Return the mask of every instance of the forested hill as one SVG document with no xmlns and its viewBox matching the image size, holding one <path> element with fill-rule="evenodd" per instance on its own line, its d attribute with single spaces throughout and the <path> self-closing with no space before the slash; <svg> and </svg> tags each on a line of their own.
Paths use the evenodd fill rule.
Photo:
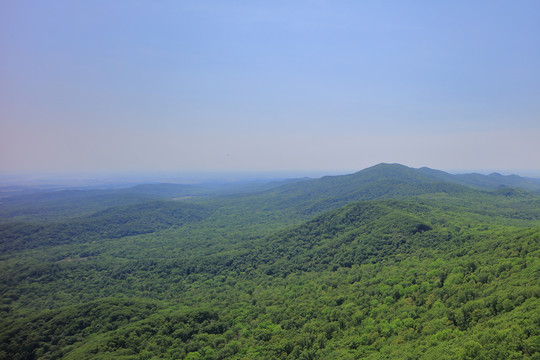
<svg viewBox="0 0 540 360">
<path fill-rule="evenodd" d="M 526 190 L 540 190 L 540 179 L 532 179 L 520 177 L 516 175 L 504 176 L 495 173 L 490 175 L 472 174 L 462 174 L 454 175 L 442 171 L 425 168 L 415 169 L 403 165 L 382 163 L 352 174 L 337 176 L 328 176 L 299 183 L 288 184 L 268 191 L 273 194 L 280 195 L 297 194 L 298 197 L 309 196 L 332 199 L 349 197 L 358 200 L 372 200 L 382 198 L 407 197 L 436 191 L 453 193 L 455 194 L 465 192 L 461 185 L 478 189 L 491 190 L 503 187 L 514 187 Z M 453 187 L 448 184 L 455 184 L 461 186 Z"/>
<path fill-rule="evenodd" d="M 25 221 L 38 222 L 55 221 L 87 215 L 112 207 L 137 204 L 155 200 L 165 200 L 212 199 L 225 197 L 225 201 L 220 204 L 228 206 L 234 198 L 237 203 L 245 203 L 252 207 L 277 211 L 288 209 L 309 216 L 356 201 L 380 199 L 403 198 L 432 193 L 467 194 L 469 187 L 482 190 L 491 191 L 503 187 L 510 187 L 533 191 L 540 191 L 540 180 L 513 176 L 469 174 L 453 175 L 441 171 L 426 168 L 416 169 L 397 164 L 379 164 L 353 174 L 336 176 L 328 176 L 317 179 L 295 179 L 266 182 L 260 181 L 229 183 L 212 183 L 192 185 L 168 184 L 145 184 L 123 189 L 109 189 L 44 191 L 24 195 L 4 197 L 0 198 L 0 222 Z"/>
<path fill-rule="evenodd" d="M 327 176 L 317 179 L 297 181 L 260 192 L 238 196 L 228 196 L 222 201 L 218 198 L 210 201 L 226 207 L 233 203 L 235 207 L 249 207 L 258 211 L 266 211 L 276 213 L 286 212 L 288 216 L 301 216 L 305 219 L 332 209 L 357 201 L 385 199 L 403 199 L 415 196 L 438 195 L 464 198 L 479 197 L 490 194 L 494 194 L 494 190 L 504 188 L 516 195 L 520 194 L 526 197 L 526 190 L 514 190 L 505 186 L 505 181 L 498 183 L 493 179 L 489 187 L 479 188 L 464 183 L 453 175 L 436 170 L 416 169 L 397 164 L 386 164 L 382 163 L 353 174 L 336 176 Z M 490 178 L 489 176 L 479 175 L 481 177 Z"/>
<path fill-rule="evenodd" d="M 119 193 L 98 193 L 58 192 L 49 198 L 15 197 L 2 203 L 3 218 L 0 233 L 0 359 L 205 359 L 210 360 L 233 359 L 540 359 L 540 194 L 529 189 L 508 187 L 498 176 L 489 176 L 489 186 L 458 183 L 452 175 L 429 169 L 414 169 L 394 164 L 381 164 L 350 175 L 241 186 L 204 190 L 166 184 L 146 185 L 126 190 L 127 197 L 116 197 Z"/>
<path fill-rule="evenodd" d="M 484 189 L 494 189 L 502 187 L 514 187 L 532 191 L 540 191 L 540 179 L 534 178 L 528 178 L 515 175 L 507 175 L 505 176 L 498 173 L 493 173 L 486 175 L 476 173 L 464 174 L 452 174 L 424 167 L 417 170 L 421 173 L 438 178 L 442 181 L 452 182 Z"/>
<path fill-rule="evenodd" d="M 194 222 L 198 222 L 210 215 L 211 210 L 202 206 L 172 201 L 150 201 L 144 203 L 110 208 L 95 213 L 91 215 L 83 216 L 60 222 L 42 224 L 26 222 L 13 222 L 0 225 L 0 252 L 21 251 L 46 246 L 90 242 L 101 239 L 116 239 L 124 237 L 151 233 L 161 230 Z"/>
</svg>

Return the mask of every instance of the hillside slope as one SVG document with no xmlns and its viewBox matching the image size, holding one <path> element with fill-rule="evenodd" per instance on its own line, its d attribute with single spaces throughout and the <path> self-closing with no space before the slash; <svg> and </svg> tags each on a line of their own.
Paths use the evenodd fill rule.
<svg viewBox="0 0 540 360">
<path fill-rule="evenodd" d="M 0 359 L 307 359 L 540 359 L 540 195 L 515 188 L 484 191 L 446 182 L 406 167 L 384 164 L 346 177 L 331 177 L 288 184 L 252 194 L 232 195 L 207 200 L 161 201 L 112 208 L 60 224 L 46 224 L 34 235 L 24 233 L 32 229 L 26 225 L 11 229 L 14 239 L 2 235 L 2 260 L 0 264 Z M 27 248 L 25 242 L 41 242 L 39 247 Z M 48 242 L 54 235 L 63 241 Z"/>
<path fill-rule="evenodd" d="M 331 176 L 294 182 L 261 192 L 239 196 L 219 198 L 211 201 L 219 205 L 227 207 L 231 205 L 241 207 L 248 206 L 257 211 L 280 212 L 286 211 L 288 216 L 298 215 L 306 218 L 357 201 L 368 200 L 406 198 L 425 194 L 442 193 L 457 195 L 464 195 L 476 191 L 466 186 L 445 182 L 435 177 L 423 174 L 417 170 L 398 164 L 380 164 L 353 174 L 336 176 Z"/>
<path fill-rule="evenodd" d="M 150 233 L 175 226 L 179 226 L 192 222 L 198 222 L 210 215 L 211 210 L 199 205 L 167 201 L 152 201 L 138 204 L 109 208 L 90 215 L 75 218 L 68 221 L 41 224 L 35 223 L 19 222 L 0 224 L 0 249 L 1 253 L 26 250 L 41 247 L 47 247 L 106 239 L 115 239 L 124 237 Z"/>
<path fill-rule="evenodd" d="M 433 358 L 447 359 L 490 358 L 534 358 L 539 355 L 538 340 L 540 333 L 540 286 L 537 275 L 540 268 L 540 227 L 538 221 L 528 222 L 529 226 L 502 226 L 488 215 L 472 215 L 464 208 L 448 211 L 443 203 L 423 204 L 417 201 L 384 201 L 354 203 L 317 217 L 299 226 L 225 249 L 210 256 L 198 256 L 196 249 L 179 257 L 145 258 L 144 251 L 130 260 L 118 258 L 116 246 L 82 261 L 55 262 L 49 264 L 25 262 L 26 270 L 4 264 L 3 301 L 5 318 L 0 334 L 0 358 L 18 359 L 40 357 L 138 359 L 142 357 L 229 359 L 258 358 L 266 359 Z M 37 310 L 26 314 L 28 305 Z M 52 290 L 56 295 L 53 302 L 49 295 Z"/>
</svg>

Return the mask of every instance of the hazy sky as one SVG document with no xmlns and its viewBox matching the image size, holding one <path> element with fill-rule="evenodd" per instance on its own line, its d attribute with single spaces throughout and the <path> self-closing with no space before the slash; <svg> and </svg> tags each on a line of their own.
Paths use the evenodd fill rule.
<svg viewBox="0 0 540 360">
<path fill-rule="evenodd" d="M 31 1 L 5 0 L 0 2 L 0 167 L 1 173 L 72 171 L 301 170 L 357 170 L 382 162 L 397 162 L 414 167 L 427 166 L 440 169 L 540 170 L 540 1 L 195 1 L 106 0 L 78 1 Z"/>
</svg>

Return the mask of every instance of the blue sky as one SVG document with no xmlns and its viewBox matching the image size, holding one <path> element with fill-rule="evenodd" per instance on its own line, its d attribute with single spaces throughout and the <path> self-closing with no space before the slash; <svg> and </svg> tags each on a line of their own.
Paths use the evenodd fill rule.
<svg viewBox="0 0 540 360">
<path fill-rule="evenodd" d="M 34 172 L 210 171 L 300 171 L 304 170 L 355 171 L 380 162 L 397 162 L 414 167 L 427 166 L 440 169 L 540 171 L 540 1 L 121 1 L 4 1 L 0 4 L 0 173 Z"/>
</svg>

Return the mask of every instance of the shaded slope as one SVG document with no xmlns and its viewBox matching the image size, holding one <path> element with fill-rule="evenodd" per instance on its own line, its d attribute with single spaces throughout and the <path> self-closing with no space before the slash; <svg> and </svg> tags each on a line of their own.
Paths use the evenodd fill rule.
<svg viewBox="0 0 540 360">
<path fill-rule="evenodd" d="M 154 200 L 167 199 L 177 196 L 189 196 L 202 191 L 190 185 L 160 184 L 142 185 L 127 189 L 103 189 L 81 190 L 63 190 L 16 196 L 11 197 L 0 200 L 0 222 L 26 221 L 41 222 L 58 221 L 87 215 L 113 207 L 138 204 Z"/>
<path fill-rule="evenodd" d="M 56 221 L 63 218 L 70 218 L 90 214 L 97 211 L 103 210 L 109 207 L 135 204 L 148 201 L 155 198 L 151 195 L 131 193 L 115 190 L 64 190 L 60 191 L 46 192 L 16 196 L 0 200 L 0 222 L 25 221 Z"/>
<path fill-rule="evenodd" d="M 1 252 L 18 251 L 44 246 L 54 246 L 62 244 L 87 242 L 102 239 L 112 239 L 150 233 L 175 226 L 180 226 L 186 223 L 199 221 L 207 217 L 211 213 L 208 209 L 199 205 L 170 201 L 152 201 L 146 203 L 110 208 L 91 215 L 74 219 L 68 222 L 39 224 L 19 222 L 14 223 L 0 224 Z"/>
<path fill-rule="evenodd" d="M 475 232 L 504 226 L 523 227 L 540 225 L 540 200 L 536 198 L 511 198 L 495 194 L 482 194 L 482 197 L 463 198 L 448 196 L 423 197 L 400 200 L 383 200 L 356 202 L 328 212 L 285 230 L 255 239 L 229 244 L 225 251 L 220 245 L 213 253 L 210 246 L 200 259 L 187 259 L 182 262 L 182 272 L 187 275 L 194 273 L 218 274 L 224 272 L 249 273 L 285 276 L 298 271 L 320 271 L 393 259 L 396 254 L 406 254 L 423 249 L 442 251 L 458 247 L 469 241 Z M 479 193 L 471 189 L 473 196 Z"/>
<path fill-rule="evenodd" d="M 45 358 L 59 358 L 67 352 L 62 348 L 79 342 L 87 336 L 115 330 L 131 322 L 150 316 L 162 306 L 158 303 L 139 299 L 121 299 L 110 298 L 64 307 L 58 310 L 45 311 L 37 315 L 33 315 L 30 321 L 14 320 L 0 331 L 0 348 L 3 354 L 9 353 L 12 359 L 32 359 L 41 358 L 45 354 L 49 355 Z M 33 332 L 38 327 L 39 332 Z"/>
<path fill-rule="evenodd" d="M 397 251 L 407 252 L 410 247 L 426 246 L 426 237 L 424 232 L 432 230 L 431 225 L 420 219 L 418 213 L 427 211 L 428 207 L 417 207 L 412 211 L 413 205 L 409 205 L 411 210 L 405 211 L 394 202 L 362 202 L 352 204 L 319 216 L 290 230 L 266 237 L 259 241 L 250 252 L 229 263 L 229 268 L 236 268 L 240 271 L 259 268 L 266 274 L 285 275 L 297 271 L 317 271 L 352 265 L 379 261 L 383 258 L 391 258 Z"/>
</svg>

